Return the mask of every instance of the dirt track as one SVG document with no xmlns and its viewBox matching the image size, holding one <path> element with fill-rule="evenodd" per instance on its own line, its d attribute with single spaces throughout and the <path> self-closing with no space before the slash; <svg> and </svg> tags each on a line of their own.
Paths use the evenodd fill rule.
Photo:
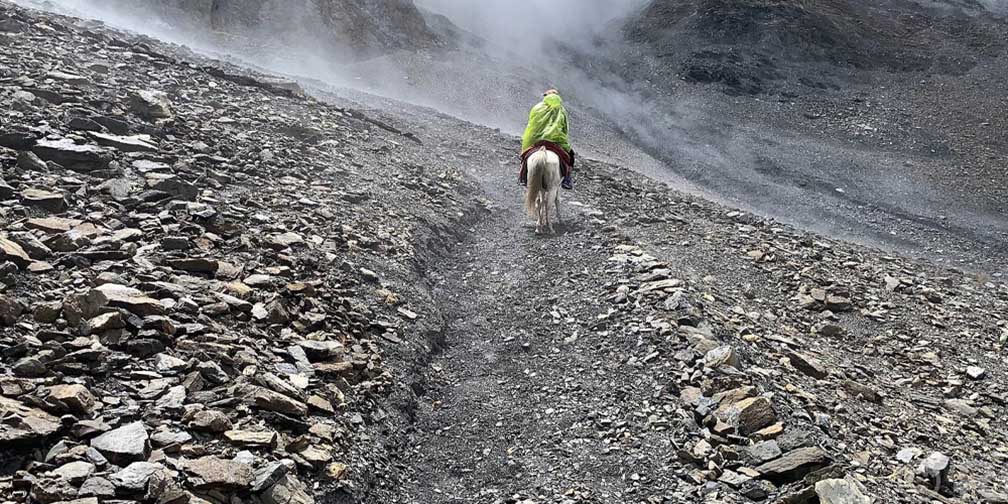
<svg viewBox="0 0 1008 504">
<path fill-rule="evenodd" d="M 987 328 L 958 339 L 944 338 L 942 328 L 920 323 L 939 307 L 915 293 L 949 274 L 886 256 L 881 252 L 831 241 L 673 192 L 617 167 L 589 160 L 581 168 L 577 191 L 564 194 L 565 223 L 557 237 L 536 237 L 520 209 L 521 191 L 513 182 L 513 138 L 420 109 L 401 107 L 383 118 L 444 149 L 447 165 L 467 169 L 480 185 L 490 213 L 474 225 L 462 229 L 450 255 L 431 261 L 432 298 L 445 319 L 434 360 L 421 374 L 416 415 L 403 441 L 404 484 L 386 497 L 395 502 L 696 502 L 704 491 L 740 503 L 723 484 L 707 488 L 688 453 L 708 434 L 693 421 L 693 384 L 708 393 L 749 384 L 770 394 L 787 433 L 778 441 L 784 450 L 819 446 L 834 454 L 834 471 L 860 456 L 850 453 L 863 422 L 870 421 L 899 432 L 928 429 L 930 414 L 908 421 L 903 415 L 934 392 L 893 387 L 909 375 L 934 376 L 920 356 L 930 347 L 943 357 L 942 369 L 962 369 L 1001 336 L 1001 324 L 988 303 L 1002 301 L 970 294 L 987 277 L 952 274 L 963 286 L 948 295 L 978 310 L 953 316 L 955 327 L 975 326 Z M 859 311 L 835 314 L 799 307 L 798 294 L 816 286 L 851 297 Z M 878 498 L 897 499 L 906 492 L 875 477 L 908 470 L 879 453 L 864 474 L 864 480 Z M 742 373 L 704 369 L 692 361 L 710 345 L 731 344 L 742 358 Z M 826 380 L 807 376 L 781 361 L 793 352 L 817 356 L 830 371 Z M 925 281 L 918 287 L 887 292 L 885 276 L 913 270 Z M 884 407 L 851 399 L 848 383 L 864 384 L 887 395 Z M 879 331 L 921 335 L 929 346 L 904 346 L 896 340 L 878 340 Z M 1001 455 L 990 458 L 979 451 L 967 456 L 980 474 L 994 469 Z M 656 280 L 682 286 L 654 297 L 634 291 Z M 936 449 L 959 443 L 943 435 L 927 445 Z M 981 359 L 987 369 L 1001 369 L 1004 362 Z M 823 336 L 832 319 L 842 334 Z M 982 479 L 961 482 L 964 486 L 998 484 Z M 758 496 L 756 481 L 740 486 Z M 987 434 L 1001 440 L 1003 431 L 993 427 Z M 464 136 L 475 141 L 463 144 L 451 139 Z M 897 449 L 910 441 L 901 437 Z"/>
</svg>

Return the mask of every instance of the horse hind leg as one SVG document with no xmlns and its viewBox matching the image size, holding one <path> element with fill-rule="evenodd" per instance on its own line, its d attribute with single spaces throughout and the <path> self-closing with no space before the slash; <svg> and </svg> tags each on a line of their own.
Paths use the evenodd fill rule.
<svg viewBox="0 0 1008 504">
<path fill-rule="evenodd" d="M 550 211 L 549 207 L 552 206 L 553 213 L 555 213 L 557 223 L 562 223 L 559 207 L 560 189 L 560 180 L 559 177 L 550 185 L 549 191 L 544 196 L 547 208 L 547 218 L 550 219 Z M 555 234 L 553 223 L 551 220 L 549 223 L 550 232 Z"/>
<path fill-rule="evenodd" d="M 552 189 L 551 193 L 544 195 L 544 212 L 546 224 L 549 230 L 550 234 L 555 234 L 553 223 L 550 218 L 550 205 L 553 200 L 552 196 Z"/>
<path fill-rule="evenodd" d="M 539 205 L 540 217 L 539 225 L 541 232 L 545 232 L 549 227 L 549 208 L 547 202 L 547 194 L 541 194 Z"/>
<path fill-rule="evenodd" d="M 563 222 L 561 215 L 560 208 L 560 191 L 555 191 L 554 196 L 554 206 L 556 217 L 556 222 L 562 226 Z"/>
<path fill-rule="evenodd" d="M 536 234 L 542 234 L 543 230 L 543 220 L 541 199 L 542 199 L 541 195 L 537 196 L 535 202 L 534 202 L 536 214 Z"/>
</svg>

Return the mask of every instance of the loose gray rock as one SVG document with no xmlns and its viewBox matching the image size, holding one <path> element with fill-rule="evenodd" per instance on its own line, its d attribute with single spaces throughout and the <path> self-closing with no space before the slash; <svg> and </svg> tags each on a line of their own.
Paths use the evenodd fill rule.
<svg viewBox="0 0 1008 504">
<path fill-rule="evenodd" d="M 210 456 L 206 456 L 198 459 L 184 462 L 183 467 L 189 473 L 195 488 L 201 489 L 236 490 L 248 489 L 251 485 L 254 474 L 252 468 L 248 465 L 233 461 Z"/>
<path fill-rule="evenodd" d="M 173 115 L 171 108 L 171 104 L 167 94 L 161 91 L 149 90 L 141 90 L 130 94 L 130 104 L 131 110 L 143 118 L 150 120 L 171 119 Z"/>
<path fill-rule="evenodd" d="M 967 376 L 974 380 L 979 380 L 985 377 L 986 373 L 986 369 L 976 366 L 969 366 L 966 370 Z"/>
<path fill-rule="evenodd" d="M 87 497 L 110 498 L 115 497 L 116 487 L 112 482 L 105 478 L 101 477 L 91 477 L 84 482 L 80 487 L 78 493 L 78 497 Z"/>
<path fill-rule="evenodd" d="M 821 449 L 816 446 L 794 450 L 785 454 L 780 458 L 759 466 L 755 470 L 768 480 L 779 485 L 799 480 L 812 471 L 827 466 L 831 461 L 830 457 Z"/>
<path fill-rule="evenodd" d="M 856 484 L 845 479 L 827 479 L 815 483 L 815 492 L 819 499 L 821 504 L 873 504 L 874 500 L 864 494 Z"/>
<path fill-rule="evenodd" d="M 21 246 L 5 237 L 0 236 L 0 260 L 12 262 L 20 268 L 25 269 L 33 262 L 27 253 Z"/>
<path fill-rule="evenodd" d="M 70 385 L 57 385 L 49 387 L 46 402 L 55 405 L 61 410 L 65 412 L 82 415 L 89 415 L 95 407 L 95 399 L 88 389 L 82 385 L 78 384 L 72 384 Z"/>
<path fill-rule="evenodd" d="M 138 493 L 145 492 L 149 481 L 154 474 L 165 469 L 163 465 L 159 464 L 140 461 L 131 463 L 123 469 L 113 474 L 110 479 L 113 484 L 122 491 L 126 493 Z"/>
<path fill-rule="evenodd" d="M 10 297 L 0 294 L 0 325 L 7 326 L 12 326 L 16 324 L 24 309 L 21 303 Z"/>
<path fill-rule="evenodd" d="M 11 421 L 0 422 L 0 448 L 10 447 L 38 443 L 52 435 L 60 428 L 59 419 L 39 409 L 30 407 L 19 401 L 2 396 L 0 396 L 0 418 L 7 418 Z"/>
<path fill-rule="evenodd" d="M 61 139 L 57 140 L 41 140 L 31 149 L 41 160 L 54 162 L 68 169 L 80 172 L 89 172 L 107 168 L 112 158 L 110 153 L 106 148 L 92 144 L 77 144 L 69 139 Z"/>
<path fill-rule="evenodd" d="M 288 468 L 284 463 L 278 462 L 272 462 L 258 469 L 255 473 L 251 489 L 254 492 L 260 492 L 276 483 L 287 474 Z"/>
<path fill-rule="evenodd" d="M 190 421 L 190 426 L 194 429 L 206 432 L 221 433 L 232 429 L 232 423 L 226 414 L 218 410 L 204 410 L 195 413 Z"/>
<path fill-rule="evenodd" d="M 809 355 L 796 352 L 789 352 L 788 357 L 792 365 L 801 372 L 809 376 L 820 380 L 828 377 L 828 371 L 820 361 Z"/>
<path fill-rule="evenodd" d="M 142 422 L 133 422 L 105 433 L 91 440 L 90 444 L 111 461 L 118 463 L 135 461 L 144 459 L 147 455 L 149 435 Z"/>
<path fill-rule="evenodd" d="M 53 474 L 72 483 L 79 483 L 83 481 L 93 474 L 96 468 L 94 464 L 82 461 L 75 461 L 63 465 L 53 470 Z"/>
</svg>

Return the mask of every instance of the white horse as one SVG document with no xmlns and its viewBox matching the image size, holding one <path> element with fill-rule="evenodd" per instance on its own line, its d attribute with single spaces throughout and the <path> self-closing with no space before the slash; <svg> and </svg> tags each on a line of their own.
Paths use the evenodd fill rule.
<svg viewBox="0 0 1008 504">
<path fill-rule="evenodd" d="M 560 157 L 544 147 L 530 155 L 527 159 L 527 191 L 525 201 L 525 207 L 530 217 L 537 219 L 536 234 L 543 233 L 544 228 L 548 228 L 550 233 L 554 232 L 553 224 L 550 220 L 550 207 L 552 203 L 555 210 L 557 223 L 561 222 L 559 207 L 560 201 L 560 189 L 562 177 Z"/>
</svg>

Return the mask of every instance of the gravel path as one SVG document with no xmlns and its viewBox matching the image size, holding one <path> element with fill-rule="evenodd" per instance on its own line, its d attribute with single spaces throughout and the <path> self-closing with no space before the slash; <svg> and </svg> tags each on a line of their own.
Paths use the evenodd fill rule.
<svg viewBox="0 0 1008 504">
<path fill-rule="evenodd" d="M 610 353 L 587 333 L 585 314 L 594 308 L 578 304 L 599 290 L 600 277 L 586 273 L 604 268 L 607 255 L 597 247 L 590 247 L 592 233 L 584 229 L 584 218 L 579 216 L 563 226 L 557 236 L 537 237 L 517 209 L 518 190 L 498 191 L 494 199 L 500 206 L 491 218 L 481 223 L 435 277 L 443 308 L 452 307 L 445 351 L 431 367 L 429 379 L 437 386 L 423 400 L 414 451 L 416 475 L 404 492 L 412 502 L 497 502 L 514 495 L 531 496 L 591 495 L 602 503 L 626 491 L 627 458 L 598 435 L 595 413 L 613 405 L 606 399 L 615 379 L 608 375 Z"/>
</svg>

